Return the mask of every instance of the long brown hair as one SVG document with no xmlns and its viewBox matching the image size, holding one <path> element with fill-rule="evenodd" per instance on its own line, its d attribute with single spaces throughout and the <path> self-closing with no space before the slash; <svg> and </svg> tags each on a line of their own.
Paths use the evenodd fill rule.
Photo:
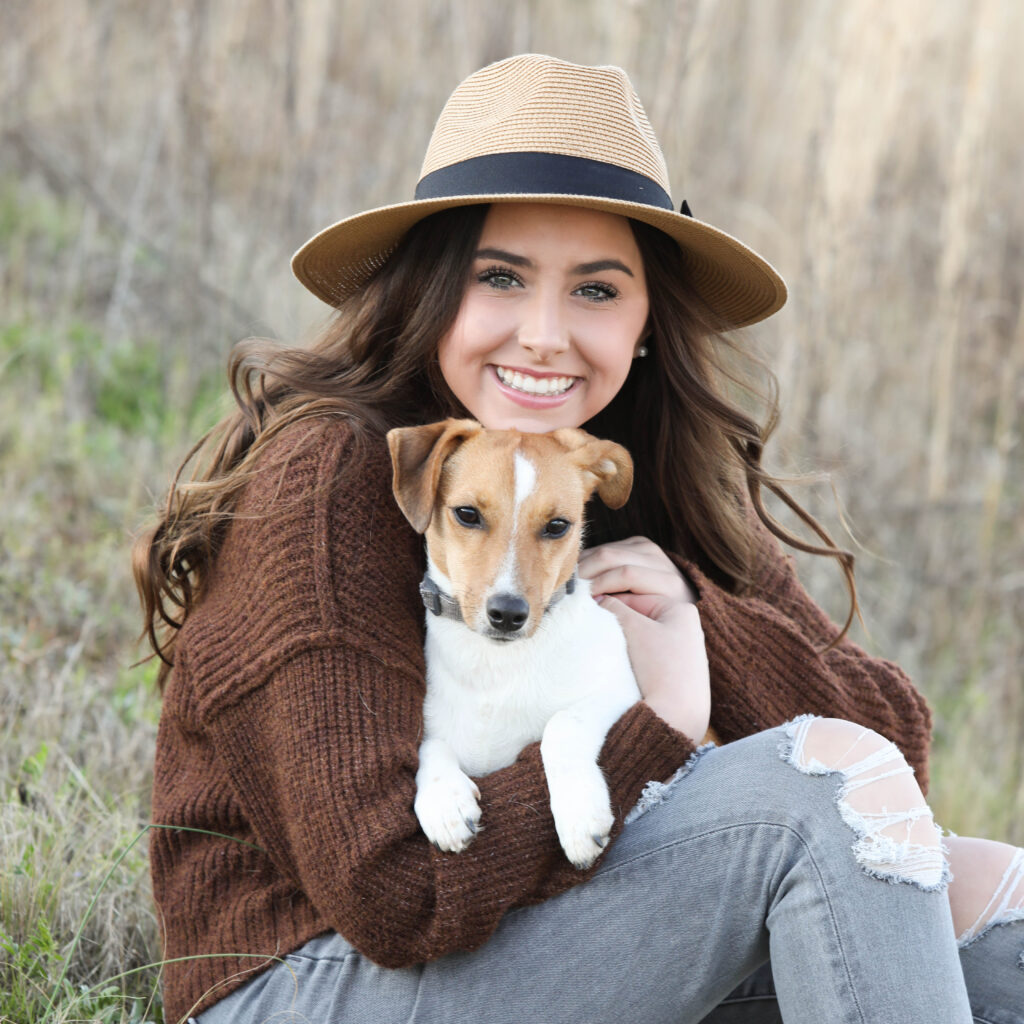
<svg viewBox="0 0 1024 1024">
<path fill-rule="evenodd" d="M 367 284 L 343 304 L 309 348 L 283 348 L 252 338 L 233 347 L 227 373 L 237 408 L 194 445 L 179 467 L 156 521 L 133 545 L 133 570 L 143 609 L 146 636 L 162 663 L 158 677 L 161 687 L 172 665 L 175 634 L 203 597 L 216 556 L 259 455 L 284 428 L 302 419 L 328 415 L 346 417 L 362 444 L 394 427 L 465 413 L 448 388 L 437 364 L 437 345 L 456 317 L 488 207 L 476 205 L 440 211 L 415 225 Z M 625 508 L 615 513 L 594 507 L 590 537 L 599 542 L 641 533 L 669 550 L 694 558 L 723 585 L 740 592 L 752 582 L 757 554 L 749 513 L 751 509 L 774 535 L 798 549 L 835 558 L 843 568 L 852 601 L 844 635 L 856 609 L 852 556 L 838 549 L 821 527 L 761 467 L 761 452 L 778 416 L 773 377 L 767 374 L 764 427 L 725 396 L 728 387 L 739 380 L 722 357 L 732 344 L 687 283 L 681 250 L 668 236 L 640 222 L 631 222 L 644 263 L 650 302 L 650 358 L 638 361 L 614 401 L 584 427 L 627 446 L 637 463 L 636 488 Z M 764 510 L 762 486 L 777 494 L 823 539 L 813 546 L 788 533 Z M 189 480 L 181 477 L 195 459 Z"/>
<path fill-rule="evenodd" d="M 763 448 L 779 420 L 778 384 L 770 369 L 726 333 L 728 325 L 717 320 L 688 283 L 683 253 L 670 237 L 642 222 L 630 221 L 643 260 L 650 305 L 648 356 L 635 362 L 627 380 L 610 404 L 586 425 L 591 433 L 619 441 L 634 455 L 634 492 L 624 508 L 613 512 L 596 503 L 591 511 L 590 537 L 597 543 L 633 534 L 647 536 L 665 549 L 690 557 L 721 584 L 738 593 L 753 583 L 759 551 L 751 520 L 752 513 L 770 533 L 797 550 L 836 559 L 843 572 L 850 599 L 847 620 L 831 647 L 847 633 L 857 609 L 853 554 L 839 548 L 825 530 L 762 465 Z M 765 507 L 762 490 L 772 492 L 820 538 L 821 544 L 809 543 L 787 530 Z M 763 423 L 728 395 L 730 391 L 747 395 L 750 404 L 761 406 Z"/>
</svg>

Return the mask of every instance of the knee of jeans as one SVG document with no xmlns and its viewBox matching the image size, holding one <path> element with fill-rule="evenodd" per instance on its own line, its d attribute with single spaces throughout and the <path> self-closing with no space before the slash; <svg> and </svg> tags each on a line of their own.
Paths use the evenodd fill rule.
<svg viewBox="0 0 1024 1024">
<path fill-rule="evenodd" d="M 995 926 L 1024 921 L 1024 849 L 982 839 L 951 837 L 948 841 L 954 879 L 950 899 L 958 943 L 962 948 L 970 945 Z M 1024 969 L 1024 955 L 1019 964 Z"/>
<path fill-rule="evenodd" d="M 891 882 L 906 882 L 926 890 L 944 889 L 950 877 L 940 832 L 909 765 L 895 744 L 870 729 L 842 720 L 807 716 L 788 723 L 782 759 L 801 772 L 810 775 L 839 775 L 842 780 L 837 792 L 837 809 L 857 838 L 852 851 L 858 863 L 871 876 Z"/>
</svg>

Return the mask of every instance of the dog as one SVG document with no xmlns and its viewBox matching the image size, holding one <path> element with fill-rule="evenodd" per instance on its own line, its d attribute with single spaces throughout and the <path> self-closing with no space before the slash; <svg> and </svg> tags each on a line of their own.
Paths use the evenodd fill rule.
<svg viewBox="0 0 1024 1024">
<path fill-rule="evenodd" d="M 427 684 L 414 809 L 423 832 L 441 851 L 464 851 L 481 825 L 480 792 L 472 780 L 512 763 L 526 745 L 539 740 L 557 834 L 567 858 L 580 870 L 590 867 L 607 845 L 613 822 L 608 787 L 596 761 L 610 726 L 640 698 L 619 620 L 592 599 L 588 581 L 576 577 L 585 504 L 595 492 L 612 509 L 624 505 L 632 488 L 633 463 L 624 447 L 569 427 L 542 434 L 487 430 L 473 420 L 449 420 L 424 426 L 393 429 L 387 436 L 393 467 L 393 491 L 399 506 L 415 531 L 426 535 L 428 570 L 420 589 L 428 613 L 425 645 Z"/>
</svg>

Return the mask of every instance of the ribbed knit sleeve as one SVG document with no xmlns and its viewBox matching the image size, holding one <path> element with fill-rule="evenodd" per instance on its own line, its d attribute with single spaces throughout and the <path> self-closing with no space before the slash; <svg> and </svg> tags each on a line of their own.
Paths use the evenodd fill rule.
<svg viewBox="0 0 1024 1024">
<path fill-rule="evenodd" d="M 926 701 L 898 665 L 872 656 L 847 639 L 825 652 L 840 630 L 806 592 L 797 577 L 792 560 L 783 554 L 774 540 L 763 535 L 763 553 L 752 592 L 738 597 L 717 586 L 692 562 L 675 559 L 695 587 L 711 672 L 712 704 L 711 724 L 725 742 L 775 726 L 803 713 L 847 719 L 869 727 L 895 742 L 913 767 L 922 790 L 927 791 L 931 716 Z"/>
</svg>

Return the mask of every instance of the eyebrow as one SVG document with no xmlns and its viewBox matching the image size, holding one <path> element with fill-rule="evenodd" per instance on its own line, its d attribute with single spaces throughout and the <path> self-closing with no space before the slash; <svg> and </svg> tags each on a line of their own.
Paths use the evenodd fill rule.
<svg viewBox="0 0 1024 1024">
<path fill-rule="evenodd" d="M 623 263 L 616 259 L 603 259 L 580 264 L 571 269 L 573 274 L 586 275 L 606 270 L 619 270 L 633 278 L 633 272 Z M 497 259 L 518 267 L 533 268 L 534 264 L 529 258 L 496 248 L 482 248 L 475 253 L 475 259 Z"/>
</svg>

